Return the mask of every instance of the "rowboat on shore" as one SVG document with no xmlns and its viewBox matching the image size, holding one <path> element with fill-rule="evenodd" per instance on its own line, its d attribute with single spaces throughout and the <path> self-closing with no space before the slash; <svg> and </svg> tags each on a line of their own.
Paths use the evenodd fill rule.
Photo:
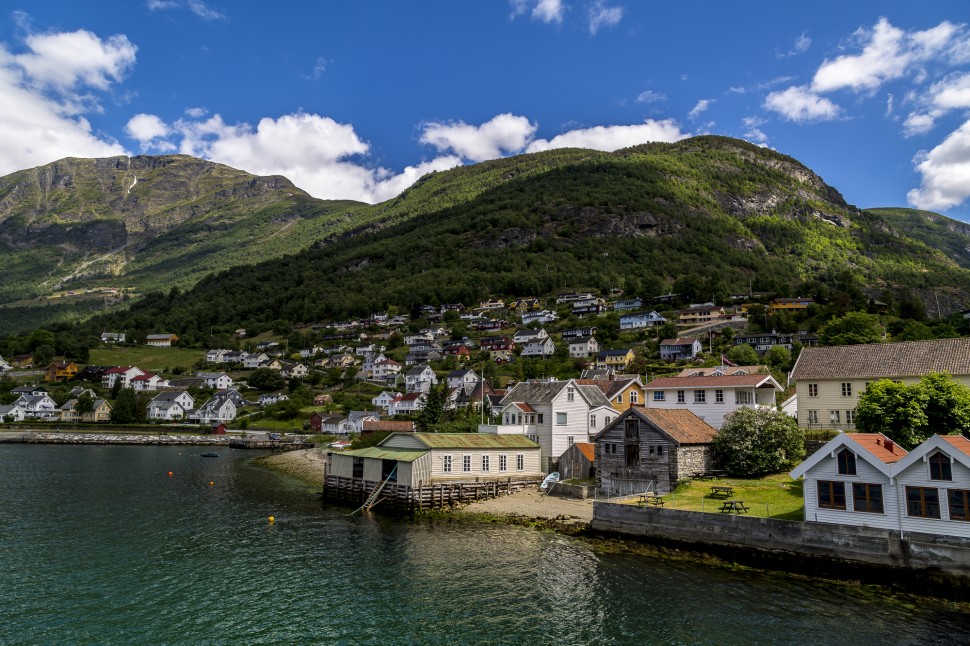
<svg viewBox="0 0 970 646">
<path fill-rule="evenodd" d="M 215 458 L 219 457 L 217 453 L 203 453 L 199 455 L 202 457 L 211 458 Z"/>
<path fill-rule="evenodd" d="M 540 490 L 545 490 L 549 489 L 552 485 L 559 481 L 560 477 L 559 472 L 552 472 L 544 479 L 540 486 Z"/>
</svg>

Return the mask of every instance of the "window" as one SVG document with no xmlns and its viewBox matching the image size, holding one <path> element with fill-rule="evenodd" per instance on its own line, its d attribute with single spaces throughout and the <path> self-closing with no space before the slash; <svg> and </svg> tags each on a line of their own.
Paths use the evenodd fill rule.
<svg viewBox="0 0 970 646">
<path fill-rule="evenodd" d="M 880 513 L 884 513 L 883 504 L 882 487 L 880 484 L 858 483 L 852 484 L 853 496 L 853 507 L 855 512 Z"/>
<path fill-rule="evenodd" d="M 538 413 L 537 416 L 537 423 L 539 424 L 543 424 L 543 415 L 542 413 Z"/>
<path fill-rule="evenodd" d="M 622 404 L 623 402 L 623 396 L 624 395 L 620 394 L 615 398 L 617 404 Z"/>
<path fill-rule="evenodd" d="M 569 402 L 573 402 L 575 397 L 575 390 L 573 387 L 569 387 L 568 389 L 567 387 L 567 401 Z"/>
<path fill-rule="evenodd" d="M 937 488 L 912 487 L 906 487 L 906 497 L 907 515 L 912 517 L 935 518 L 940 519 L 939 493 Z"/>
<path fill-rule="evenodd" d="M 648 449 L 648 453 L 649 455 L 653 455 L 655 452 L 655 446 L 653 445 L 649 445 Z"/>
<path fill-rule="evenodd" d="M 830 413 L 830 424 L 841 424 L 841 412 L 838 410 L 831 410 Z"/>
<path fill-rule="evenodd" d="M 567 446 L 572 446 L 575 442 L 575 437 L 573 436 L 567 436 Z"/>
<path fill-rule="evenodd" d="M 950 520 L 970 521 L 970 491 L 966 490 L 948 490 L 949 516 Z"/>
<path fill-rule="evenodd" d="M 624 436 L 627 441 L 639 441 L 639 424 L 637 419 L 628 418 L 625 422 L 624 429 Z"/>
<path fill-rule="evenodd" d="M 849 382 L 842 382 L 841 385 L 841 393 L 843 397 L 848 397 L 852 396 L 852 384 Z"/>
<path fill-rule="evenodd" d="M 808 424 L 819 424 L 818 417 L 818 410 L 808 410 Z"/>
<path fill-rule="evenodd" d="M 638 404 L 639 403 L 639 399 L 638 392 L 634 391 L 630 391 L 630 403 L 634 405 Z"/>
<path fill-rule="evenodd" d="M 694 390 L 694 404 L 701 404 L 706 403 L 706 390 Z"/>
<path fill-rule="evenodd" d="M 724 403 L 724 391 L 721 389 L 716 389 L 715 392 L 715 403 Z"/>
<path fill-rule="evenodd" d="M 534 434 L 530 434 L 526 437 L 530 440 L 538 444 L 538 436 Z"/>
<path fill-rule="evenodd" d="M 594 429 L 596 428 L 596 416 L 594 415 L 590 415 L 590 427 Z"/>
<path fill-rule="evenodd" d="M 516 454 L 516 470 L 520 471 L 524 470 L 524 454 Z"/>
<path fill-rule="evenodd" d="M 562 426 L 567 425 L 567 412 L 557 412 L 556 415 L 556 425 Z"/>
<path fill-rule="evenodd" d="M 677 403 L 681 404 L 685 403 L 685 391 L 683 390 L 678 390 L 677 393 Z"/>
<path fill-rule="evenodd" d="M 612 418 L 608 416 L 607 415 L 604 419 L 604 426 L 609 426 L 612 420 Z"/>
<path fill-rule="evenodd" d="M 753 398 L 751 391 L 736 391 L 735 395 L 736 405 L 751 405 Z"/>
<path fill-rule="evenodd" d="M 499 457 L 499 472 L 503 472 L 508 470 L 508 456 L 502 453 Z"/>
<path fill-rule="evenodd" d="M 952 469 L 951 462 L 948 456 L 940 452 L 938 452 L 929 457 L 930 480 L 937 480 L 952 481 Z"/>
<path fill-rule="evenodd" d="M 462 461 L 463 463 L 463 472 L 471 472 L 472 468 L 472 455 L 463 455 Z"/>
<path fill-rule="evenodd" d="M 658 445 L 657 448 L 657 454 L 658 456 L 662 456 L 664 452 L 664 448 L 663 445 Z"/>
<path fill-rule="evenodd" d="M 838 474 L 843 475 L 857 475 L 856 464 L 856 457 L 854 453 L 847 449 L 843 449 L 836 455 L 838 471 Z"/>
<path fill-rule="evenodd" d="M 653 394 L 653 400 L 656 401 L 665 401 L 665 391 L 654 391 Z"/>
<path fill-rule="evenodd" d="M 489 455 L 482 455 L 481 457 L 482 471 L 484 472 L 488 472 L 489 470 Z"/>
<path fill-rule="evenodd" d="M 831 481 L 818 481 L 817 485 L 818 491 L 818 502 L 817 507 L 825 509 L 835 509 L 846 510 L 845 486 L 843 482 Z"/>
<path fill-rule="evenodd" d="M 845 420 L 847 424 L 854 424 L 855 414 L 855 409 L 845 410 Z"/>
<path fill-rule="evenodd" d="M 452 455 L 445 455 L 441 457 L 443 461 L 442 468 L 443 473 L 452 473 Z"/>
<path fill-rule="evenodd" d="M 812 384 L 808 384 L 808 397 L 818 397 L 818 384 Z"/>
</svg>

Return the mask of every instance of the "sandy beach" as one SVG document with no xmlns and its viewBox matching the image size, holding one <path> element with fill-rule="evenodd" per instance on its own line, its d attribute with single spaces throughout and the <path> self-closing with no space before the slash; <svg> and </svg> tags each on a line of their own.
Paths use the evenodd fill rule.
<svg viewBox="0 0 970 646">
<path fill-rule="evenodd" d="M 539 492 L 538 487 L 531 487 L 509 495 L 473 503 L 454 509 L 454 513 L 470 515 L 485 515 L 519 522 L 532 519 L 552 521 L 558 524 L 584 526 L 592 520 L 592 500 L 582 500 L 549 496 Z M 262 465 L 275 469 L 314 485 L 321 485 L 324 475 L 327 451 L 323 449 L 305 449 L 268 456 L 258 460 Z"/>
</svg>

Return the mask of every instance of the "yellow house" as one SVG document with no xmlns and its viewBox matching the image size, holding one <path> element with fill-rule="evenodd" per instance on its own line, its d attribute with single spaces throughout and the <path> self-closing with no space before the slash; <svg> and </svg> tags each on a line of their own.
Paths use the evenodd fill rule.
<svg viewBox="0 0 970 646">
<path fill-rule="evenodd" d="M 597 386 L 604 394 L 610 402 L 611 407 L 616 410 L 622 412 L 633 406 L 643 406 L 645 402 L 645 395 L 644 386 L 639 376 L 617 379 L 588 379 L 576 380 L 576 384 Z"/>
<path fill-rule="evenodd" d="M 625 370 L 630 363 L 635 359 L 635 353 L 630 349 L 612 349 L 600 351 L 597 355 L 596 360 L 596 368 L 614 368 L 620 370 Z"/>
<path fill-rule="evenodd" d="M 774 313 L 781 311 L 800 311 L 805 310 L 810 306 L 815 304 L 813 298 L 795 297 L 797 298 L 776 298 L 768 306 L 769 312 Z"/>
<path fill-rule="evenodd" d="M 61 362 L 54 362 L 49 365 L 46 370 L 46 381 L 53 382 L 66 381 L 75 379 L 79 371 L 78 367 L 74 362 L 66 361 Z"/>
</svg>

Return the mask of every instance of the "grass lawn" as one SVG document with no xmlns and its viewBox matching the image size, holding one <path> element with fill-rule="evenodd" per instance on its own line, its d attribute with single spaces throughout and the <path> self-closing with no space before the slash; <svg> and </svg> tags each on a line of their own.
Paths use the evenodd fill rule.
<svg viewBox="0 0 970 646">
<path fill-rule="evenodd" d="M 711 495 L 711 486 L 729 486 L 734 489 L 730 499 L 742 501 L 750 510 L 746 515 L 791 520 L 802 520 L 804 505 L 802 489 L 802 481 L 794 481 L 786 473 L 758 479 L 724 478 L 707 481 L 694 480 L 677 487 L 674 492 L 663 496 L 665 509 L 673 509 L 719 513 L 724 497 Z"/>
<path fill-rule="evenodd" d="M 164 348 L 145 346 L 119 347 L 91 348 L 90 353 L 90 364 L 97 365 L 131 365 L 154 372 L 179 367 L 190 368 L 197 362 L 204 359 L 204 351 L 197 349 L 177 348 L 179 347 Z"/>
</svg>

